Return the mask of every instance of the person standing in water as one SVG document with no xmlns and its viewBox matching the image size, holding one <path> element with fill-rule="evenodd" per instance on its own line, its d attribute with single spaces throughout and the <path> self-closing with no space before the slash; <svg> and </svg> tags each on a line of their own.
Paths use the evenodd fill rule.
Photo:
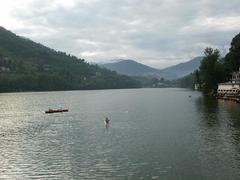
<svg viewBox="0 0 240 180">
<path fill-rule="evenodd" d="M 107 116 L 104 121 L 106 126 L 108 126 L 110 124 L 110 120 Z"/>
</svg>

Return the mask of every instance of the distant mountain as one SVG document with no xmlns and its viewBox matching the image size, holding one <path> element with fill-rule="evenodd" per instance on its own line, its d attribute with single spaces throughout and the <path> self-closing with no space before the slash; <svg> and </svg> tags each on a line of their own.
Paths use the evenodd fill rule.
<svg viewBox="0 0 240 180">
<path fill-rule="evenodd" d="M 160 70 L 160 69 L 153 68 L 143 64 L 137 62 L 133 60 L 126 60 L 122 59 L 115 62 L 103 64 L 100 66 L 102 66 L 113 71 L 115 71 L 121 74 L 123 74 L 131 76 L 152 77 L 162 77 L 166 79 L 175 79 L 180 78 L 189 74 L 195 71 L 199 66 L 202 59 L 202 57 L 197 57 L 189 61 L 172 66 L 165 68 Z"/>
<path fill-rule="evenodd" d="M 203 58 L 203 57 L 198 56 L 200 57 L 193 58 L 192 60 L 182 63 L 172 66 L 162 69 L 161 72 L 162 73 L 164 74 L 169 73 L 175 74 L 177 78 L 180 78 L 185 76 L 195 71 L 200 65 L 200 63 Z"/>
<path fill-rule="evenodd" d="M 118 72 L 120 74 L 122 74 L 132 76 L 159 76 L 159 70 L 148 66 L 137 62 L 133 60 L 129 60 L 119 59 L 118 60 L 114 60 L 114 62 L 103 64 L 101 65 L 108 69 Z"/>
<path fill-rule="evenodd" d="M 0 92 L 13 91 L 37 91 L 60 90 L 96 89 L 130 88 L 140 87 L 140 83 L 132 78 L 124 75 L 120 75 L 115 72 L 102 68 L 97 65 L 91 65 L 85 62 L 84 59 L 80 59 L 62 52 L 59 52 L 34 42 L 29 39 L 19 36 L 11 32 L 0 26 Z"/>
</svg>

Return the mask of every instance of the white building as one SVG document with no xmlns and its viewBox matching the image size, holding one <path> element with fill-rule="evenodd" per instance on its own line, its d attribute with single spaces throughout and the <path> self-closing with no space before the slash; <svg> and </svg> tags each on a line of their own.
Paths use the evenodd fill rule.
<svg viewBox="0 0 240 180">
<path fill-rule="evenodd" d="M 218 84 L 218 94 L 222 95 L 229 94 L 236 94 L 240 93 L 240 67 L 238 72 L 234 72 L 232 73 L 232 77 L 231 81 L 224 83 L 222 83 Z"/>
<path fill-rule="evenodd" d="M 194 90 L 199 90 L 200 88 L 200 84 L 196 83 L 194 85 Z"/>
<path fill-rule="evenodd" d="M 8 67 L 0 66 L 0 72 L 9 72 L 10 70 Z"/>
</svg>

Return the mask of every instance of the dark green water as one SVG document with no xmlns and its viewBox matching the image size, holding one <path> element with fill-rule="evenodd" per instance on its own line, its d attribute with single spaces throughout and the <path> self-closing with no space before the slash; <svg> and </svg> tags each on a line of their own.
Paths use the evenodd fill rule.
<svg viewBox="0 0 240 180">
<path fill-rule="evenodd" d="M 18 93 L 0 94 L 0 179 L 126 179 L 201 180 L 235 180 L 240 178 L 240 105 L 230 102 L 218 101 L 212 98 L 203 98 L 200 93 L 184 89 L 134 89 L 128 90 L 75 91 L 34 93 Z M 56 108 L 69 108 L 69 113 L 49 114 L 44 113 L 49 107 Z M 108 129 L 104 126 L 103 119 L 105 115 L 113 120 Z"/>
</svg>

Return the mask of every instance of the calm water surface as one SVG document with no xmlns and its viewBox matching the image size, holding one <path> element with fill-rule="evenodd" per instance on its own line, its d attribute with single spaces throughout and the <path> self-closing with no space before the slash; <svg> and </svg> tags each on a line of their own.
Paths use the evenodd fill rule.
<svg viewBox="0 0 240 180">
<path fill-rule="evenodd" d="M 69 91 L 63 92 L 17 93 L 0 94 L 0 179 L 129 179 L 204 180 L 235 180 L 240 178 L 240 105 L 230 102 L 218 101 L 214 99 L 202 97 L 200 93 L 184 89 L 133 89 L 130 90 Z M 49 114 L 43 112 L 50 107 L 55 108 L 69 108 L 69 113 Z M 103 119 L 106 115 L 113 120 L 109 128 L 104 127 Z"/>
</svg>

